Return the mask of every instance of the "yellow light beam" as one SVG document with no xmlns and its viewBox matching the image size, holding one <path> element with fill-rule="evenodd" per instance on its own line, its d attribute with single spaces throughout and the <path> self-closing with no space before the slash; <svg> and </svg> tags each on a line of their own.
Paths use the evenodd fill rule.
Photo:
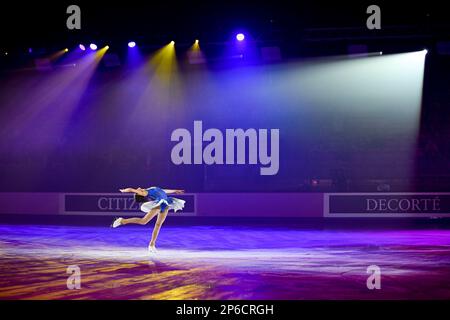
<svg viewBox="0 0 450 320">
<path fill-rule="evenodd" d="M 149 65 L 154 74 L 156 78 L 162 86 L 169 86 L 175 79 L 177 75 L 178 71 L 178 67 L 176 57 L 176 53 L 174 43 L 172 40 L 169 44 L 156 51 L 150 59 L 149 61 Z"/>
<path fill-rule="evenodd" d="M 196 39 L 193 44 L 189 49 L 187 52 L 187 58 L 189 63 L 192 64 L 200 64 L 205 62 L 205 59 L 203 54 L 200 48 L 199 41 L 200 40 Z"/>
</svg>

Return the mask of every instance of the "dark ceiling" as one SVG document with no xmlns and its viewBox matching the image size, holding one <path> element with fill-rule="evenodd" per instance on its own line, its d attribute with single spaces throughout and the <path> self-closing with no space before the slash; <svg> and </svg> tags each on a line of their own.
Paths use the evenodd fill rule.
<svg viewBox="0 0 450 320">
<path fill-rule="evenodd" d="M 143 37 L 150 40 L 164 38 L 184 39 L 201 38 L 211 41 L 224 41 L 236 28 L 243 28 L 258 38 L 277 36 L 294 38 L 306 30 L 320 28 L 328 28 L 341 29 L 349 27 L 356 28 L 364 28 L 367 16 L 366 9 L 374 1 L 349 2 L 337 1 L 332 4 L 322 1 L 294 1 L 290 2 L 276 1 L 147 1 L 94 1 L 45 1 L 27 2 L 15 1 L 8 5 L 1 3 L 0 22 L 3 42 L 1 46 L 47 45 L 55 42 L 76 41 L 86 38 L 100 38 L 108 41 L 138 37 Z M 422 32 L 449 26 L 450 14 L 446 13 L 445 4 L 434 4 L 430 1 L 408 2 L 391 1 L 380 5 L 382 12 L 382 27 L 389 28 L 408 27 L 420 28 Z M 71 4 L 77 4 L 81 7 L 82 17 L 82 29 L 78 31 L 69 31 L 66 27 L 66 7 Z"/>
<path fill-rule="evenodd" d="M 340 54 L 351 44 L 367 44 L 370 50 L 392 52 L 435 47 L 437 42 L 450 40 L 450 15 L 446 11 L 443 2 L 390 1 L 386 3 L 377 2 L 381 9 L 382 30 L 370 30 L 366 29 L 367 8 L 373 1 L 348 2 L 336 1 L 331 3 L 323 1 L 147 1 L 83 1 L 75 0 L 49 1 L 28 2 L 15 1 L 9 4 L 1 4 L 0 29 L 1 34 L 0 53 L 9 52 L 11 56 L 27 55 L 28 48 L 43 48 L 41 52 L 50 52 L 55 49 L 75 47 L 78 43 L 95 42 L 100 45 L 109 45 L 113 48 L 123 48 L 125 43 L 134 39 L 141 46 L 157 47 L 173 39 L 179 45 L 192 43 L 194 39 L 200 39 L 202 48 L 208 50 L 211 57 L 215 49 L 208 45 L 223 44 L 230 40 L 237 30 L 243 30 L 253 39 L 263 45 L 273 45 L 281 47 L 284 57 L 305 55 Z M 77 4 L 81 9 L 81 30 L 68 30 L 66 26 L 67 6 Z"/>
</svg>

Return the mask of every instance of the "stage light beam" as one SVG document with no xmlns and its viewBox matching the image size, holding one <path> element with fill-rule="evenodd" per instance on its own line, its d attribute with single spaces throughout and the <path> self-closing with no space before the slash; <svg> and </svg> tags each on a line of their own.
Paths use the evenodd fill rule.
<svg viewBox="0 0 450 320">
<path fill-rule="evenodd" d="M 176 99 L 179 94 L 180 78 L 176 54 L 176 50 L 174 45 L 174 41 L 171 41 L 151 55 L 150 58 L 142 70 L 145 75 L 150 77 L 150 82 L 139 100 L 138 105 L 142 106 L 146 106 L 149 99 L 159 103 L 160 104 L 168 103 L 169 100 Z"/>
<path fill-rule="evenodd" d="M 189 49 L 187 52 L 187 57 L 190 64 L 198 64 L 206 62 L 203 54 L 200 48 L 198 39 L 196 39 L 193 44 Z"/>
<path fill-rule="evenodd" d="M 128 47 L 130 48 L 134 48 L 136 46 L 136 42 L 132 41 L 128 42 Z"/>
</svg>

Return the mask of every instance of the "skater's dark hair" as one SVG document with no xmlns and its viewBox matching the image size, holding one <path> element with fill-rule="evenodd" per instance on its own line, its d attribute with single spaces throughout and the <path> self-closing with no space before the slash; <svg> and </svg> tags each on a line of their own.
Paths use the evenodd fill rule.
<svg viewBox="0 0 450 320">
<path fill-rule="evenodd" d="M 136 203 L 140 203 L 148 201 L 145 199 L 147 198 L 141 195 L 135 194 L 134 195 L 134 199 Z"/>
</svg>

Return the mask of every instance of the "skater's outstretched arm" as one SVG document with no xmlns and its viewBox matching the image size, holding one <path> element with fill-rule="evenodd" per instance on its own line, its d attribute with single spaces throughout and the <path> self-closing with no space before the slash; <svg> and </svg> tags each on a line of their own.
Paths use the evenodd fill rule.
<svg viewBox="0 0 450 320">
<path fill-rule="evenodd" d="M 119 189 L 120 192 L 125 193 L 135 193 L 142 196 L 145 196 L 149 193 L 144 189 L 140 188 L 136 189 L 132 188 L 126 188 L 122 189 Z"/>
<path fill-rule="evenodd" d="M 166 194 L 181 194 L 185 192 L 184 190 L 174 189 L 163 189 Z"/>
</svg>

